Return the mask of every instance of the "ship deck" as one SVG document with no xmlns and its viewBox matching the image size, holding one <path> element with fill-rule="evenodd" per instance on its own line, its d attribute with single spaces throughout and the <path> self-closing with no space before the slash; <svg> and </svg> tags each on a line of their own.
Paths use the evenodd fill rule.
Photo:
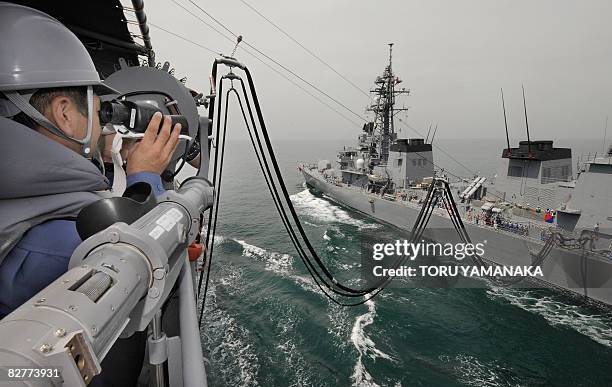
<svg viewBox="0 0 612 387">
<path fill-rule="evenodd" d="M 479 217 L 482 202 L 477 200 L 470 203 L 471 204 L 461 203 L 456 196 L 455 199 L 460 215 L 463 222 L 473 227 L 500 234 L 517 236 L 527 242 L 539 244 L 543 244 L 550 229 L 560 231 L 555 225 L 519 215 L 513 214 L 510 224 L 513 227 L 499 226 L 485 221 L 483 217 Z M 403 192 L 420 194 L 418 199 L 406 200 L 402 199 L 401 195 L 394 195 L 386 194 L 382 196 L 379 194 L 373 193 L 362 187 L 347 184 L 328 177 L 319 172 L 315 166 L 310 166 L 302 165 L 303 169 L 313 177 L 354 193 L 365 197 L 369 200 L 384 200 L 398 204 L 420 212 L 422 206 L 418 201 L 426 196 L 427 188 L 421 188 L 413 187 L 402 189 Z M 439 217 L 450 219 L 447 210 L 442 207 L 438 207 L 433 210 L 433 214 Z M 612 256 L 597 254 L 593 257 L 609 263 Z M 331 200 L 336 201 L 332 197 Z"/>
</svg>

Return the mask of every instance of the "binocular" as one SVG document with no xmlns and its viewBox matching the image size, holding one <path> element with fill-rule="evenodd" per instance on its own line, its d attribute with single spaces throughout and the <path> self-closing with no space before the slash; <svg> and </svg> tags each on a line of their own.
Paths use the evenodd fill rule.
<svg viewBox="0 0 612 387">
<path fill-rule="evenodd" d="M 124 100 L 114 100 L 112 101 L 106 101 L 101 103 L 99 114 L 100 122 L 102 126 L 108 124 L 119 125 L 123 125 L 132 132 L 141 133 L 145 132 L 153 115 L 157 112 L 162 112 L 157 106 L 143 102 L 136 102 Z M 171 118 L 173 128 L 176 123 L 181 123 L 181 134 L 189 135 L 189 126 L 186 117 L 182 115 L 164 115 Z M 163 123 L 163 120 L 160 124 L 160 130 Z"/>
</svg>

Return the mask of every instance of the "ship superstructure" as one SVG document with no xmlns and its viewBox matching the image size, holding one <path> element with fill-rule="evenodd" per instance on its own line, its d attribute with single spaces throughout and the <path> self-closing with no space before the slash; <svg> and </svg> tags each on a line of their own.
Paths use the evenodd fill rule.
<svg viewBox="0 0 612 387">
<path fill-rule="evenodd" d="M 394 118 L 397 113 L 408 110 L 405 108 L 396 108 L 396 98 L 401 95 L 408 95 L 410 90 L 397 86 L 403 81 L 393 72 L 392 63 L 392 52 L 393 44 L 389 43 L 389 62 L 381 75 L 376 77 L 374 84 L 374 88 L 370 91 L 373 97 L 367 111 L 373 113 L 373 120 L 364 124 L 356 146 L 345 147 L 338 155 L 339 172 L 337 177 L 345 184 L 361 187 L 372 192 L 391 192 L 399 188 L 407 188 L 419 184 L 426 178 L 434 176 L 432 144 L 421 138 L 399 139 L 396 132 Z M 319 166 L 323 169 L 329 163 L 325 161 Z"/>
</svg>

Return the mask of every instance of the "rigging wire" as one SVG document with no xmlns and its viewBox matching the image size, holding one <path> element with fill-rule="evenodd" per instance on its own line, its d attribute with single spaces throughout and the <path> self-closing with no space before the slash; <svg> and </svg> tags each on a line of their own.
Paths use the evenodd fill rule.
<svg viewBox="0 0 612 387">
<path fill-rule="evenodd" d="M 188 0 L 188 1 L 202 12 L 205 14 L 220 26 L 236 38 L 239 36 L 236 34 L 227 27 L 208 12 L 205 10 L 192 0 Z"/>
<path fill-rule="evenodd" d="M 362 94 L 371 99 L 371 96 L 350 80 L 343 75 L 328 63 L 305 46 L 293 37 L 286 31 L 278 25 L 268 18 L 260 11 L 255 8 L 244 0 L 238 0 L 253 11 L 266 21 L 291 40 L 299 46 L 309 54 L 331 70 L 358 91 Z"/>
<path fill-rule="evenodd" d="M 148 24 L 149 25 L 160 30 L 190 43 L 194 45 L 210 52 L 216 55 L 222 55 L 217 51 L 198 43 L 183 36 L 168 30 L 162 27 L 150 22 L 147 22 Z"/>
<path fill-rule="evenodd" d="M 287 67 L 261 51 L 245 40 L 243 40 L 245 45 L 251 48 L 283 69 L 310 86 L 311 87 L 327 97 L 346 110 L 358 118 L 365 122 L 369 122 L 366 118 L 357 113 L 344 104 L 327 93 Z"/>
<path fill-rule="evenodd" d="M 291 69 L 257 48 L 246 40 L 242 39 L 243 43 L 281 68 L 302 81 L 309 86 L 325 96 L 358 118 L 365 122 L 369 121 L 368 120 L 326 92 Z M 193 5 L 236 38 L 239 36 L 233 32 L 227 27 L 208 12 L 192 0 L 187 0 Z"/>
<path fill-rule="evenodd" d="M 363 121 L 368 123 L 368 120 L 328 94 L 287 67 L 261 51 L 245 40 L 243 40 L 244 44 L 285 70 L 330 99 Z M 273 67 L 251 52 L 242 47 L 245 52 L 272 70 L 319 102 L 323 104 L 346 120 L 359 127 L 361 125 L 349 118 L 315 95 Z M 233 43 L 232 39 L 175 0 L 171 1 L 204 24 Z M 157 25 L 149 23 L 154 27 L 206 50 L 217 55 L 223 55 L 216 51 Z M 187 0 L 233 36 L 238 38 L 238 35 L 233 32 L 217 19 L 192 0 Z M 433 144 L 431 145 L 444 154 L 450 159 L 472 174 L 477 174 L 474 170 L 466 166 L 440 147 L 437 145 Z M 425 137 L 418 130 L 405 121 L 398 117 L 397 120 L 420 136 Z M 464 179 L 452 173 L 445 169 L 447 173 L 459 179 Z M 239 0 L 249 6 L 245 1 Z M 434 164 L 438 169 L 442 168 Z M 278 27 L 283 33 L 285 32 Z M 267 20 L 262 14 L 261 16 Z M 256 13 L 257 11 L 253 8 Z"/>
<path fill-rule="evenodd" d="M 235 43 L 235 39 L 231 38 L 208 22 L 192 13 L 191 11 L 182 4 L 175 0 L 171 0 L 175 5 L 181 8 L 185 11 L 198 19 L 204 24 L 228 40 L 234 43 Z"/>
<path fill-rule="evenodd" d="M 463 181 L 464 179 L 463 177 L 456 175 L 453 173 L 442 167 L 441 167 L 425 156 L 418 152 L 414 152 L 414 154 L 431 163 L 437 168 L 442 171 L 443 171 L 456 178 L 460 180 L 458 181 Z"/>
<path fill-rule="evenodd" d="M 436 148 L 438 150 L 443 153 L 453 161 L 465 169 L 472 174 L 476 174 L 475 171 L 466 166 L 440 147 L 438 145 L 432 144 L 432 146 Z M 420 136 L 424 138 L 425 136 L 412 126 L 410 124 L 398 117 L 398 121 L 399 121 L 414 132 Z"/>
<path fill-rule="evenodd" d="M 244 47 L 241 47 L 243 51 L 292 84 L 319 102 L 327 107 L 335 113 L 357 127 L 361 127 L 361 124 L 350 118 L 319 97 L 278 70 L 263 60 L 248 49 Z M 235 43 L 233 39 L 210 24 L 175 0 L 171 1 L 178 6 L 207 26 L 229 41 Z M 163 29 L 165 31 L 179 38 L 206 49 L 210 51 L 214 51 L 208 48 L 202 46 L 184 37 L 170 31 Z M 215 52 L 218 55 L 223 56 L 222 54 Z"/>
</svg>

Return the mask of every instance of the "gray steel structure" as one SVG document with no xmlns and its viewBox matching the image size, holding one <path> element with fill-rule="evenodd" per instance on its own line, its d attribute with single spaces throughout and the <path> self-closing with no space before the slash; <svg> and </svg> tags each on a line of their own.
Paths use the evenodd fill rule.
<svg viewBox="0 0 612 387">
<path fill-rule="evenodd" d="M 99 365 L 118 338 L 130 336 L 134 331 L 149 331 L 147 343 L 148 360 L 143 363 L 141 383 L 158 386 L 207 386 L 207 381 L 197 316 L 196 294 L 194 288 L 197 262 L 188 261 L 187 247 L 201 231 L 200 216 L 213 204 L 214 190 L 208 181 L 210 141 L 206 141 L 208 119 L 198 116 L 196 100 L 182 82 L 173 77 L 167 61 L 163 68 L 156 68 L 142 1 L 133 0 L 134 9 L 124 8 L 118 0 L 88 4 L 72 0 L 58 3 L 39 0 L 15 0 L 49 14 L 68 27 L 85 45 L 99 73 L 125 92 L 143 91 L 164 92 L 188 119 L 191 137 L 199 130 L 203 131 L 198 176 L 187 180 L 176 190 L 172 181 L 151 211 L 130 224 L 118 222 L 86 239 L 73 253 L 68 271 L 31 299 L 0 321 L 0 370 L 5 378 L 8 366 L 61 368 L 61 378 L 15 379 L 11 385 L 77 386 L 89 384 L 94 376 L 103 371 Z M 125 21 L 129 19 L 124 13 L 133 12 L 138 20 L 144 47 L 134 42 Z M 138 55 L 146 55 L 149 67 L 138 66 Z M 177 149 L 176 155 L 182 155 L 185 149 Z M 93 187 L 83 186 L 83 191 L 91 191 Z M 162 313 L 164 303 L 170 312 Z M 199 257 L 207 265 L 207 257 Z"/>
<path fill-rule="evenodd" d="M 126 337 L 151 325 L 152 333 L 148 341 L 149 363 L 158 368 L 168 361 L 172 385 L 206 386 L 206 378 L 196 313 L 193 279 L 186 249 L 200 231 L 200 214 L 213 204 L 213 189 L 205 179 L 190 179 L 176 192 L 167 192 L 156 207 L 132 224 L 117 223 L 89 238 L 78 247 L 71 258 L 71 269 L 23 305 L 0 321 L 0 365 L 45 368 L 62 367 L 62 379 L 54 380 L 49 378 L 37 380 L 36 385 L 58 385 L 83 386 L 88 384 L 94 376 L 101 372 L 100 363 L 120 335 Z M 179 307 L 180 335 L 168 339 L 160 328 L 160 310 L 174 286 L 179 281 Z M 155 372 L 152 376 L 155 385 L 165 385 L 163 372 Z"/>
</svg>

